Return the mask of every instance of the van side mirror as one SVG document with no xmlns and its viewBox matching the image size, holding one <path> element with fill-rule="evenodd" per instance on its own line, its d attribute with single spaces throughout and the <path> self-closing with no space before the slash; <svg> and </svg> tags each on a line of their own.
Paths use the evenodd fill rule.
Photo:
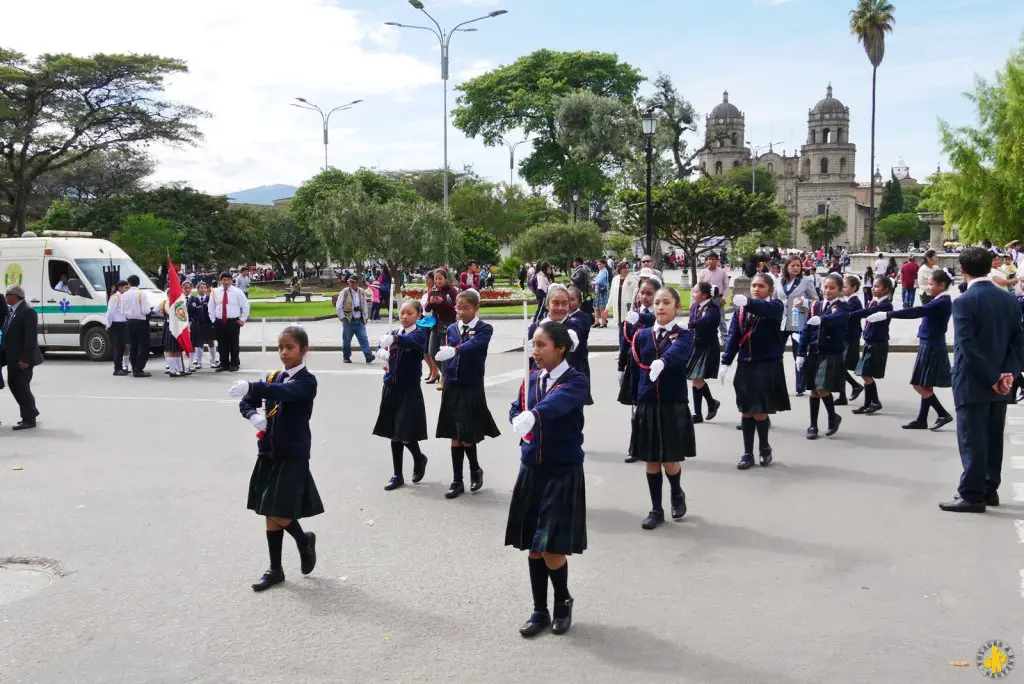
<svg viewBox="0 0 1024 684">
<path fill-rule="evenodd" d="M 79 278 L 70 278 L 68 281 L 68 287 L 72 295 L 87 298 L 92 298 L 88 290 Z"/>
</svg>

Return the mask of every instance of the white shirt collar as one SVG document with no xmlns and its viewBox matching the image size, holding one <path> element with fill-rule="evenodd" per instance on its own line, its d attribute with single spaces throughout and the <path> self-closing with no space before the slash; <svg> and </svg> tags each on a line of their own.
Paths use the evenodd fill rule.
<svg viewBox="0 0 1024 684">
<path fill-rule="evenodd" d="M 949 298 L 950 296 L 949 292 L 948 291 L 940 294 L 934 297 L 932 301 L 936 300 L 937 299 L 945 297 Z"/>
<path fill-rule="evenodd" d="M 877 304 L 880 304 L 886 301 L 890 298 L 890 295 L 886 295 L 885 296 L 876 298 L 872 301 L 879 303 Z"/>
<path fill-rule="evenodd" d="M 284 380 L 295 377 L 301 370 L 305 369 L 305 363 L 303 362 L 296 366 L 291 369 L 283 369 L 282 372 Z"/>
<path fill-rule="evenodd" d="M 416 330 L 416 325 L 415 323 L 407 327 L 403 328 L 403 332 L 407 334 L 410 334 Z"/>
<path fill-rule="evenodd" d="M 475 316 L 469 323 L 464 323 L 461 321 L 459 321 L 460 330 L 467 327 L 470 329 L 474 329 L 480 320 L 479 316 Z"/>
<path fill-rule="evenodd" d="M 656 335 L 663 330 L 669 332 L 674 329 L 675 325 L 675 321 L 673 319 L 667 326 L 663 326 L 659 323 L 655 323 L 652 329 L 654 334 Z"/>
<path fill-rule="evenodd" d="M 986 276 L 984 277 L 975 278 L 968 282 L 968 289 L 973 286 L 977 283 L 982 282 L 992 282 L 991 277 Z"/>
<path fill-rule="evenodd" d="M 544 370 L 541 373 L 541 378 L 550 377 L 553 381 L 557 381 L 570 367 L 567 361 L 563 360 L 560 364 L 550 371 Z"/>
</svg>

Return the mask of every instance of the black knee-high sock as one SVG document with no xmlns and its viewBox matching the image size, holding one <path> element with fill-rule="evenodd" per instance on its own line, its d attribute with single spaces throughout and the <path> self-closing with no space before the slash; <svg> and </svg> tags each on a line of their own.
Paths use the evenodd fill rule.
<svg viewBox="0 0 1024 684">
<path fill-rule="evenodd" d="M 453 479 L 459 482 L 463 481 L 464 477 L 463 470 L 465 451 L 464 447 L 458 446 L 451 446 L 451 453 L 453 469 Z"/>
<path fill-rule="evenodd" d="M 304 531 L 298 519 L 293 519 L 285 529 L 294 539 L 300 551 L 304 551 L 308 544 L 308 540 Z"/>
<path fill-rule="evenodd" d="M 657 473 L 647 473 L 647 481 L 649 488 L 650 495 L 652 503 L 652 509 L 656 511 L 663 511 L 662 500 L 662 496 L 663 478 L 661 470 Z"/>
<path fill-rule="evenodd" d="M 870 384 L 866 384 L 865 389 L 865 394 L 869 397 L 868 401 L 872 403 L 880 403 L 878 395 L 877 382 L 874 382 Z"/>
<path fill-rule="evenodd" d="M 547 567 L 543 558 L 528 558 L 531 588 L 534 604 L 534 611 L 539 612 L 547 612 L 547 593 L 549 572 Z"/>
<path fill-rule="evenodd" d="M 874 389 L 874 383 L 865 383 L 864 386 L 863 398 L 864 396 L 863 405 L 866 407 L 872 403 L 872 397 Z"/>
<path fill-rule="evenodd" d="M 673 475 L 666 475 L 670 485 L 670 490 L 673 497 L 679 497 L 683 492 L 681 485 L 681 471 Z"/>
<path fill-rule="evenodd" d="M 692 393 L 694 404 L 694 415 L 702 416 L 702 408 L 703 394 L 702 389 L 695 387 L 692 388 Z"/>
<path fill-rule="evenodd" d="M 755 421 L 753 417 L 743 417 L 741 421 L 744 449 L 744 454 L 752 454 L 753 452 L 754 439 L 756 427 L 755 426 Z"/>
<path fill-rule="evenodd" d="M 821 402 L 821 398 L 817 396 L 812 396 L 809 401 L 810 411 L 810 427 L 817 429 Z"/>
<path fill-rule="evenodd" d="M 471 472 L 473 472 L 480 469 L 477 456 L 477 447 L 475 444 L 470 446 L 464 447 L 467 459 L 468 460 Z"/>
<path fill-rule="evenodd" d="M 400 478 L 403 476 L 403 454 L 404 446 L 402 442 L 396 440 L 391 442 L 391 448 L 393 463 L 394 476 Z"/>
<path fill-rule="evenodd" d="M 707 383 L 705 383 L 701 390 L 704 397 L 709 403 L 714 400 L 710 389 L 710 385 Z"/>
<path fill-rule="evenodd" d="M 937 397 L 934 393 L 930 398 L 930 403 L 940 417 L 950 417 L 950 414 L 948 412 L 940 402 Z"/>
<path fill-rule="evenodd" d="M 841 387 L 839 394 L 839 400 L 843 402 L 847 402 L 846 383 L 844 382 Z"/>
<path fill-rule="evenodd" d="M 846 382 L 850 384 L 854 388 L 861 387 L 861 384 L 857 382 L 854 376 L 851 371 L 847 370 L 845 376 Z"/>
<path fill-rule="evenodd" d="M 919 423 L 924 423 L 927 421 L 928 415 L 931 405 L 931 399 L 922 397 L 920 401 L 919 413 L 915 421 Z"/>
<path fill-rule="evenodd" d="M 560 568 L 554 569 L 549 569 L 548 572 L 554 592 L 554 619 L 564 618 L 568 616 L 568 608 L 564 603 L 571 598 L 567 585 L 568 581 L 568 565 L 567 561 Z"/>
<path fill-rule="evenodd" d="M 270 568 L 273 570 L 282 570 L 282 561 L 281 563 L 284 530 L 279 530 L 271 531 L 267 529 L 266 534 L 270 559 Z"/>
<path fill-rule="evenodd" d="M 770 448 L 768 437 L 770 425 L 767 419 L 760 421 L 755 421 L 756 429 L 758 435 L 760 452 L 763 452 Z"/>
<path fill-rule="evenodd" d="M 831 394 L 821 398 L 827 412 L 828 418 L 830 424 L 834 422 L 836 415 L 834 404 L 834 400 Z"/>
<path fill-rule="evenodd" d="M 413 441 L 405 444 L 405 446 L 413 457 L 415 462 L 421 461 L 424 457 L 417 441 Z"/>
</svg>

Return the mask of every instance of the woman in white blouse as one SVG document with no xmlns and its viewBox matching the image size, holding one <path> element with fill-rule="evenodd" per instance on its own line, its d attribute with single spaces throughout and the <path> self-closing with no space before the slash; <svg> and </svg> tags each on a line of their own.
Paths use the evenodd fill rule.
<svg viewBox="0 0 1024 684">
<path fill-rule="evenodd" d="M 783 317 L 781 335 L 791 340 L 793 358 L 795 367 L 799 337 L 806 321 L 809 302 L 819 298 L 812 279 L 803 275 L 803 266 L 799 256 L 793 255 L 787 259 L 782 270 L 779 285 L 774 291 L 774 296 L 785 304 L 785 313 Z M 804 394 L 803 376 L 800 369 L 796 369 L 796 393 L 798 397 Z"/>
</svg>

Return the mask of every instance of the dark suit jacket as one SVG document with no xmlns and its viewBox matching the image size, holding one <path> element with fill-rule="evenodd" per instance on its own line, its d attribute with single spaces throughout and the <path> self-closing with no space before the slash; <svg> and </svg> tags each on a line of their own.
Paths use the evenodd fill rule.
<svg viewBox="0 0 1024 684">
<path fill-rule="evenodd" d="M 1004 397 L 991 390 L 1002 373 L 1018 374 L 1024 364 L 1024 331 L 1021 324 L 1020 307 L 1014 296 L 988 281 L 982 281 L 970 287 L 953 302 L 954 348 L 954 366 L 952 372 L 954 403 L 958 407 L 970 404 L 1012 401 L 1012 392 Z"/>
<path fill-rule="evenodd" d="M 27 302 L 23 302 L 13 311 L 13 317 L 7 330 L 3 337 L 3 349 L 4 365 L 12 365 L 22 361 L 28 362 L 32 366 L 37 366 L 44 361 L 38 345 L 38 317 L 36 312 Z"/>
</svg>

